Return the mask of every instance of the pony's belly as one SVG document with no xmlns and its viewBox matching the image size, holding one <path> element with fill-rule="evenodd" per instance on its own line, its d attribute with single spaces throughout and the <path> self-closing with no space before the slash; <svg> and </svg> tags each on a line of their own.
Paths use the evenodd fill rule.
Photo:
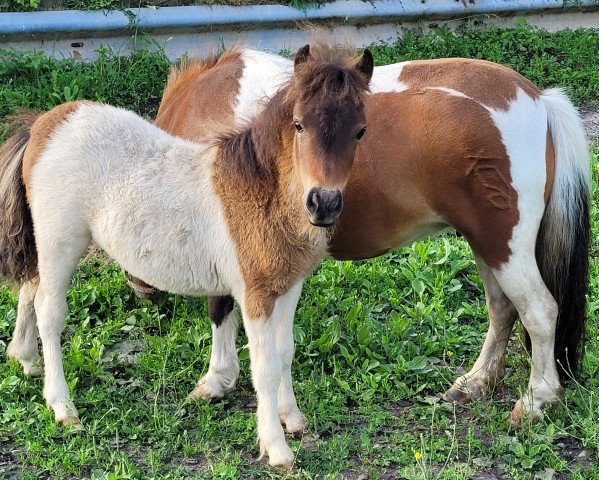
<svg viewBox="0 0 599 480">
<path fill-rule="evenodd" d="M 177 254 L 168 251 L 169 249 L 142 252 L 139 256 L 133 251 L 126 252 L 122 249 L 116 253 L 106 250 L 121 267 L 134 276 L 160 290 L 176 294 L 198 296 L 223 295 L 231 293 L 228 283 L 220 272 L 218 262 L 208 255 L 200 255 L 194 258 L 189 253 L 182 251 Z"/>
<path fill-rule="evenodd" d="M 131 217 L 119 216 L 105 217 L 92 225 L 92 235 L 95 242 L 101 247 L 127 272 L 160 290 L 178 294 L 201 296 L 230 294 L 232 278 L 235 282 L 235 252 L 230 249 L 228 243 L 212 241 L 213 237 L 224 237 L 210 231 L 210 227 L 202 228 L 193 228 L 193 224 L 185 224 L 172 217 L 164 226 L 154 223 L 151 227 L 133 222 Z"/>
<path fill-rule="evenodd" d="M 343 228 L 333 236 L 330 246 L 330 253 L 337 260 L 360 260 L 372 258 L 382 255 L 396 249 L 410 244 L 417 240 L 438 232 L 449 225 L 437 217 L 431 217 L 419 223 L 401 223 L 385 222 L 376 226 L 372 225 L 366 229 L 362 228 L 356 229 Z"/>
</svg>

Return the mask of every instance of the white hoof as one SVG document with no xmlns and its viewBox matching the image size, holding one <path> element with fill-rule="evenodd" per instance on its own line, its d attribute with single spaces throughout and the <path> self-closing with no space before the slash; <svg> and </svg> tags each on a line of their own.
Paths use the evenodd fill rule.
<svg viewBox="0 0 599 480">
<path fill-rule="evenodd" d="M 200 398 L 208 401 L 213 400 L 221 399 L 235 389 L 235 380 L 232 383 L 223 381 L 221 377 L 209 373 L 199 380 L 196 386 L 189 396 L 198 399 Z"/>
<path fill-rule="evenodd" d="M 43 371 L 41 364 L 41 356 L 38 354 L 32 356 L 32 358 L 26 359 L 20 358 L 16 351 L 17 349 L 11 341 L 8 347 L 6 352 L 8 357 L 20 363 L 23 369 L 25 375 L 34 377 L 38 377 L 42 375 Z"/>
<path fill-rule="evenodd" d="M 295 407 L 295 409 L 291 411 L 280 415 L 280 420 L 285 426 L 286 431 L 291 434 L 302 433 L 306 431 L 308 423 L 307 419 L 299 409 Z"/>
<path fill-rule="evenodd" d="M 260 459 L 265 455 L 268 455 L 270 466 L 280 468 L 287 470 L 291 470 L 292 469 L 295 458 L 293 453 L 289 447 L 284 441 L 268 447 L 261 440 L 260 444 L 261 448 L 261 452 Z"/>
<path fill-rule="evenodd" d="M 79 417 L 77 410 L 72 401 L 70 400 L 56 402 L 55 404 L 49 404 L 49 406 L 54 412 L 56 421 L 64 426 L 73 426 L 81 423 L 78 417 Z"/>
</svg>

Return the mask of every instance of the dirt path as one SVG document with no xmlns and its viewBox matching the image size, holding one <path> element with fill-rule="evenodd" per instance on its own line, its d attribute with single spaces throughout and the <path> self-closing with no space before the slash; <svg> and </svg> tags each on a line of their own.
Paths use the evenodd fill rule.
<svg viewBox="0 0 599 480">
<path fill-rule="evenodd" d="M 599 139 L 599 108 L 595 108 L 591 109 L 582 109 L 581 114 L 586 132 L 590 142 L 594 145 Z"/>
</svg>

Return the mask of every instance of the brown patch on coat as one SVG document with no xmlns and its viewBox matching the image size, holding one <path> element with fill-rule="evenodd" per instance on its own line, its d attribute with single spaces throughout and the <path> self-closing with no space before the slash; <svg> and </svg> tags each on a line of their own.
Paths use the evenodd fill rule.
<svg viewBox="0 0 599 480">
<path fill-rule="evenodd" d="M 75 101 L 62 104 L 55 107 L 37 118 L 30 131 L 30 139 L 24 154 L 22 176 L 26 191 L 27 198 L 30 199 L 30 190 L 31 172 L 38 159 L 43 152 L 49 139 L 58 126 L 71 114 L 79 108 L 83 104 L 88 104 L 94 102 L 82 101 Z"/>
<path fill-rule="evenodd" d="M 538 98 L 541 92 L 532 82 L 513 70 L 500 64 L 482 60 L 458 58 L 450 58 L 446 59 L 420 60 L 408 62 L 402 69 L 399 80 L 412 89 L 440 87 L 453 89 L 486 106 L 496 109 L 506 110 L 517 95 L 518 87 L 533 99 Z"/>
<path fill-rule="evenodd" d="M 279 118 L 288 117 L 286 122 L 261 123 L 262 119 L 271 114 L 270 109 L 281 99 L 276 96 L 263 113 L 258 117 L 256 127 L 229 138 L 221 143 L 219 154 L 213 168 L 213 183 L 221 202 L 230 232 L 236 244 L 238 259 L 246 285 L 245 310 L 251 318 L 268 318 L 272 312 L 276 299 L 290 289 L 298 280 L 311 272 L 326 253 L 327 235 L 325 229 L 311 226 L 307 219 L 301 199 L 301 187 L 298 183 L 299 179 L 293 175 L 293 160 L 292 155 L 294 132 L 292 128 L 290 109 Z"/>
<path fill-rule="evenodd" d="M 518 221 L 517 194 L 511 184 L 510 162 L 499 132 L 486 109 L 474 101 L 433 90 L 417 91 L 408 90 L 400 93 L 378 93 L 369 96 L 366 103 L 366 114 L 369 121 L 368 131 L 359 147 L 344 198 L 345 205 L 331 244 L 334 257 L 355 259 L 373 257 L 412 241 L 414 233 L 437 228 L 443 223 L 451 225 L 466 237 L 473 249 L 492 268 L 496 268 L 508 259 L 510 252 L 508 242 Z"/>
<path fill-rule="evenodd" d="M 218 133 L 231 128 L 234 124 L 234 103 L 239 92 L 239 81 L 243 73 L 244 64 L 240 51 L 230 50 L 217 57 L 211 57 L 205 60 L 192 59 L 171 71 L 155 121 L 157 126 L 174 135 L 197 142 L 202 142 L 214 137 Z"/>
</svg>

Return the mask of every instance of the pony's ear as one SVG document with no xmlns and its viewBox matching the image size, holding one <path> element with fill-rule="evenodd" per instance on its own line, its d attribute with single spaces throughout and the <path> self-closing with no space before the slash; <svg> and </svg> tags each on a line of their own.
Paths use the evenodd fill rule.
<svg viewBox="0 0 599 480">
<path fill-rule="evenodd" d="M 369 83 L 372 77 L 374 66 L 374 59 L 372 53 L 367 49 L 365 49 L 361 57 L 357 61 L 356 59 L 355 67 L 367 80 Z"/>
<path fill-rule="evenodd" d="M 310 52 L 310 46 L 308 43 L 299 49 L 295 56 L 294 61 L 294 67 L 296 70 L 298 66 L 304 63 L 313 58 Z"/>
</svg>

